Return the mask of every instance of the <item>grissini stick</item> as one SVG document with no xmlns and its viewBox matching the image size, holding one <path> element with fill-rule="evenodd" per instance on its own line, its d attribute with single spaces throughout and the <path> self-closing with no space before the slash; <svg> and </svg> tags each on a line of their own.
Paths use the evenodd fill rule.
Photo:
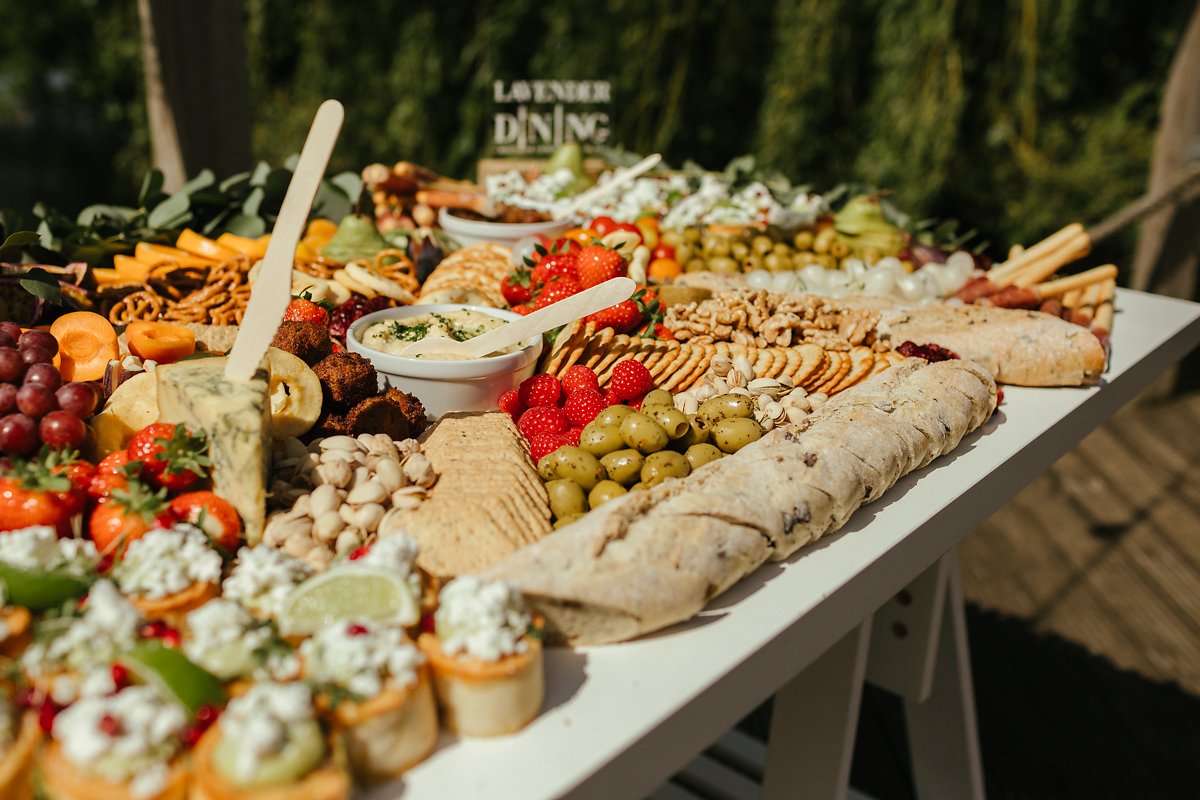
<svg viewBox="0 0 1200 800">
<path fill-rule="evenodd" d="M 1110 279 L 1115 280 L 1117 269 L 1115 265 L 1104 265 L 1078 274 L 1032 286 L 1022 286 L 1014 285 L 1006 287 L 986 298 L 994 306 L 1009 308 L 1036 308 L 1047 299 L 1060 297 L 1070 291 L 1091 286 Z"/>
</svg>

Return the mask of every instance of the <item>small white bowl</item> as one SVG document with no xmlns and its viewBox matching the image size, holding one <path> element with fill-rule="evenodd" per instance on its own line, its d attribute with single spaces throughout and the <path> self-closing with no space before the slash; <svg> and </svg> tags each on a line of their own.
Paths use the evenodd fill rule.
<svg viewBox="0 0 1200 800">
<path fill-rule="evenodd" d="M 346 340 L 349 351 L 368 358 L 386 384 L 415 395 L 423 404 L 428 415 L 435 419 L 450 411 L 483 411 L 496 408 L 499 395 L 516 387 L 534 373 L 542 347 L 541 337 L 531 337 L 524 348 L 511 353 L 471 360 L 442 360 L 396 356 L 365 346 L 359 338 L 371 324 L 437 312 L 472 310 L 507 320 L 519 319 L 521 315 L 495 308 L 462 304 L 431 304 L 389 308 L 368 314 L 355 321 L 348 330 Z"/>
<path fill-rule="evenodd" d="M 444 208 L 439 211 L 439 225 L 463 247 L 480 243 L 496 243 L 512 247 L 524 237 L 542 234 L 553 240 L 571 227 L 573 223 L 568 220 L 552 220 L 544 222 L 524 223 L 506 223 L 471 220 L 453 215 L 448 209 Z"/>
</svg>

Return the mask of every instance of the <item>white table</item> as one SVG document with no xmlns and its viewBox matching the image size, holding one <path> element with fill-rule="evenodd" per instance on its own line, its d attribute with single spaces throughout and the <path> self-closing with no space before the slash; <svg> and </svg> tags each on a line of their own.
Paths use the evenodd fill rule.
<svg viewBox="0 0 1200 800">
<path fill-rule="evenodd" d="M 544 713 L 520 734 L 494 740 L 444 741 L 438 751 L 399 782 L 375 788 L 370 798 L 546 798 L 557 797 L 636 798 L 651 791 L 752 709 L 779 690 L 764 797 L 783 787 L 794 796 L 832 797 L 844 792 L 862 675 L 907 696 L 916 775 L 923 796 L 982 795 L 969 674 L 957 669 L 965 652 L 960 603 L 952 602 L 957 579 L 952 550 L 964 536 L 1200 342 L 1200 305 L 1124 290 L 1119 292 L 1110 368 L 1101 386 L 1084 389 L 1024 389 L 1007 387 L 1000 412 L 952 453 L 904 479 L 879 501 L 860 510 L 842 531 L 798 552 L 788 563 L 765 566 L 717 599 L 695 620 L 641 640 L 607 647 L 551 650 L 547 658 L 547 701 Z M 932 750 L 922 746 L 921 734 L 956 732 Z M 910 633 L 902 640 L 895 637 L 895 622 L 901 620 Z M 907 586 L 912 601 L 901 605 L 894 597 Z M 868 662 L 865 655 L 889 650 L 889 657 Z M 949 635 L 935 635 L 944 619 Z"/>
</svg>

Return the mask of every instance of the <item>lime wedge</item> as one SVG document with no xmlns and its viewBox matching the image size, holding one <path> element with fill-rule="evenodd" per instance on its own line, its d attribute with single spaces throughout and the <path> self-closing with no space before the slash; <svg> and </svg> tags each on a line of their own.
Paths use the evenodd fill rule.
<svg viewBox="0 0 1200 800">
<path fill-rule="evenodd" d="M 261 759 L 254 774 L 247 779 L 238 779 L 236 768 L 239 752 L 245 747 L 244 743 L 231 737 L 221 737 L 213 750 L 213 761 L 218 771 L 228 780 L 241 786 L 259 787 L 298 782 L 320 764 L 326 753 L 326 742 L 317 721 L 292 723 L 288 728 L 282 749 Z"/>
<path fill-rule="evenodd" d="M 301 583 L 285 600 L 279 616 L 281 630 L 286 635 L 310 635 L 336 621 L 351 618 L 390 619 L 405 625 L 415 624 L 419 619 L 419 607 L 407 579 L 393 572 L 369 566 L 342 566 L 322 573 Z"/>
<path fill-rule="evenodd" d="M 3 584 L 7 603 L 37 611 L 42 611 L 59 607 L 66 601 L 83 596 L 89 589 L 91 581 L 62 571 L 36 570 L 21 569 L 0 563 L 0 580 Z"/>
<path fill-rule="evenodd" d="M 156 642 L 148 642 L 139 645 L 119 658 L 120 662 L 142 681 L 159 689 L 165 697 L 174 698 L 191 717 L 203 706 L 224 706 L 225 698 L 221 683 L 211 674 L 190 661 L 182 652 L 164 646 Z"/>
</svg>

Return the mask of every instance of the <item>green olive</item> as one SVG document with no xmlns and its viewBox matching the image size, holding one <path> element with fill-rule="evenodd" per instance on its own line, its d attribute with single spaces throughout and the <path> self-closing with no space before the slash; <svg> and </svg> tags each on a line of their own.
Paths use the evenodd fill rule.
<svg viewBox="0 0 1200 800">
<path fill-rule="evenodd" d="M 593 454 L 579 447 L 563 446 L 557 451 L 559 455 L 556 477 L 572 480 L 579 484 L 585 491 L 590 491 L 599 481 L 604 480 L 607 476 L 604 468 Z"/>
<path fill-rule="evenodd" d="M 773 245 L 773 253 L 786 257 L 791 255 L 792 250 L 786 243 L 780 242 Z"/>
<path fill-rule="evenodd" d="M 684 229 L 683 234 L 685 241 L 694 243 L 700 240 L 701 234 L 699 228 L 691 227 Z"/>
<path fill-rule="evenodd" d="M 677 248 L 684 241 L 682 233 L 677 229 L 666 229 L 661 232 L 660 237 L 660 242 L 673 248 Z"/>
<path fill-rule="evenodd" d="M 601 458 L 601 464 L 606 470 L 610 479 L 622 485 L 628 486 L 639 480 L 641 469 L 644 463 L 644 457 L 635 449 L 624 449 L 607 454 Z"/>
<path fill-rule="evenodd" d="M 785 269 L 790 268 L 791 264 L 790 259 L 786 259 L 777 253 L 771 252 L 764 257 L 764 265 L 767 270 L 772 271 L 779 271 Z"/>
<path fill-rule="evenodd" d="M 661 408 L 674 408 L 674 398 L 670 392 L 662 389 L 653 389 L 644 396 L 641 405 L 641 411 L 647 414 L 651 414 L 654 409 Z"/>
<path fill-rule="evenodd" d="M 558 458 L 556 450 L 545 455 L 538 461 L 537 468 L 538 475 L 544 482 L 554 480 L 558 477 L 557 472 Z"/>
<path fill-rule="evenodd" d="M 676 260 L 678 264 L 685 265 L 696 256 L 695 250 L 690 244 L 684 243 L 675 246 Z"/>
<path fill-rule="evenodd" d="M 576 521 L 583 518 L 587 514 L 581 512 L 568 515 L 569 516 L 558 518 L 557 520 L 553 525 L 553 529 L 559 529 Z"/>
<path fill-rule="evenodd" d="M 761 255 L 771 251 L 774 244 L 768 236 L 764 235 L 757 235 L 752 241 L 752 246 L 755 252 L 759 253 Z"/>
<path fill-rule="evenodd" d="M 671 448 L 680 452 L 686 451 L 688 447 L 709 441 L 709 430 L 700 422 L 695 414 L 688 414 L 687 418 L 689 427 L 680 437 L 671 443 Z"/>
<path fill-rule="evenodd" d="M 672 451 L 662 451 L 651 454 L 647 457 L 641 471 L 641 482 L 648 488 L 654 486 L 671 477 L 684 477 L 688 475 L 691 469 L 688 461 L 682 454 Z"/>
<path fill-rule="evenodd" d="M 813 243 L 813 234 L 809 231 L 800 231 L 793 237 L 793 245 L 798 250 L 810 250 Z"/>
<path fill-rule="evenodd" d="M 580 436 L 580 448 L 590 453 L 598 458 L 616 450 L 624 448 L 625 444 L 621 436 L 620 429 L 617 425 L 603 425 L 593 421 L 584 427 Z"/>
<path fill-rule="evenodd" d="M 588 495 L 588 499 L 589 507 L 594 509 L 608 501 L 627 493 L 627 490 L 620 484 L 612 480 L 605 480 L 597 484 Z"/>
<path fill-rule="evenodd" d="M 562 519 L 571 515 L 584 513 L 588 509 L 586 497 L 584 491 L 580 485 L 571 480 L 563 479 L 557 479 L 546 484 L 546 489 L 549 499 L 550 509 L 557 519 Z"/>
<path fill-rule="evenodd" d="M 667 445 L 669 438 L 665 430 L 654 419 L 647 415 L 639 412 L 635 412 L 626 416 L 620 427 L 621 436 L 626 444 L 644 454 L 651 453 L 661 450 Z"/>
<path fill-rule="evenodd" d="M 690 446 L 684 455 L 693 471 L 706 464 L 721 458 L 724 454 L 714 445 L 707 443 L 703 443 Z"/>
<path fill-rule="evenodd" d="M 734 417 L 720 420 L 712 427 L 711 436 L 713 442 L 719 449 L 728 454 L 735 453 L 743 447 L 761 438 L 763 433 L 762 428 L 757 421 L 751 418 Z"/>
<path fill-rule="evenodd" d="M 718 257 L 727 257 L 730 252 L 730 240 L 726 237 L 720 236 L 711 238 L 706 241 L 706 249 L 709 254 Z"/>
<path fill-rule="evenodd" d="M 670 439 L 675 440 L 683 436 L 689 429 L 688 417 L 674 407 L 666 408 L 660 408 L 651 409 L 650 414 L 654 419 L 665 431 Z"/>
<path fill-rule="evenodd" d="M 745 257 L 742 262 L 743 271 L 749 272 L 763 267 L 762 258 L 756 254 Z"/>
<path fill-rule="evenodd" d="M 730 251 L 731 256 L 739 260 L 745 259 L 747 255 L 751 252 L 749 245 L 741 241 L 736 241 L 731 244 Z"/>
<path fill-rule="evenodd" d="M 646 491 L 647 487 L 640 481 L 629 487 L 629 492 L 642 491 Z"/>
<path fill-rule="evenodd" d="M 624 418 L 635 411 L 628 406 L 620 404 L 616 404 L 604 409 L 590 424 L 610 426 L 615 426 L 619 427 Z"/>
<path fill-rule="evenodd" d="M 735 273 L 740 271 L 738 262 L 727 256 L 715 256 L 708 259 L 707 263 L 707 267 L 711 272 L 726 273 Z"/>
<path fill-rule="evenodd" d="M 754 407 L 752 399 L 746 395 L 734 393 L 730 393 L 711 398 L 700 405 L 696 416 L 703 428 L 711 429 L 719 420 L 733 418 L 748 418 L 753 415 Z"/>
</svg>

